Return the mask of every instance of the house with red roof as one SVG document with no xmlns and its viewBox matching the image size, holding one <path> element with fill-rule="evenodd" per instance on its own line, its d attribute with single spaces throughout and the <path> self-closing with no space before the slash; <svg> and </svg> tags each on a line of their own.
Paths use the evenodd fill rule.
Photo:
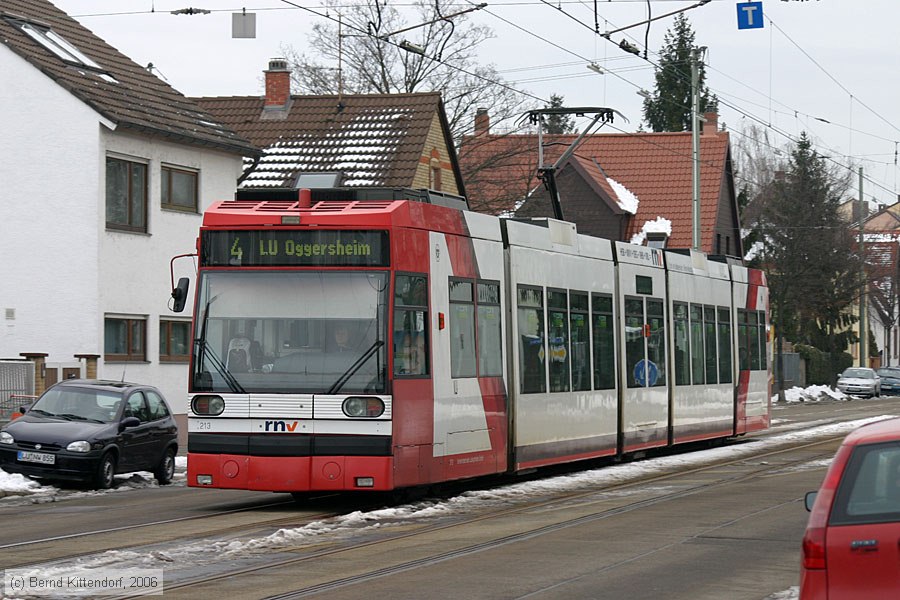
<svg viewBox="0 0 900 600">
<path fill-rule="evenodd" d="M 692 137 L 690 132 L 658 133 L 589 134 L 580 143 L 572 156 L 558 168 L 557 179 L 564 219 L 577 223 L 579 232 L 618 240 L 642 242 L 647 233 L 666 232 L 665 247 L 670 248 L 691 248 L 693 239 L 692 182 Z M 554 216 L 549 195 L 537 177 L 538 161 L 538 136 L 534 134 L 491 134 L 487 112 L 481 108 L 476 116 L 474 135 L 464 138 L 458 153 L 472 210 L 521 217 Z M 743 255 L 728 132 L 718 131 L 716 114 L 708 112 L 700 139 L 700 219 L 701 249 L 708 253 L 735 256 Z M 552 164 L 577 138 L 576 134 L 552 135 L 542 135 L 545 164 Z"/>
</svg>

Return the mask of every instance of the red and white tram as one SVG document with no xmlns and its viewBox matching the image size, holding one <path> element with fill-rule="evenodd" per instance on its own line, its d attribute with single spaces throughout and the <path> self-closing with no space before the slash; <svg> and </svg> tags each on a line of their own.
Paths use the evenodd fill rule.
<svg viewBox="0 0 900 600">
<path fill-rule="evenodd" d="M 461 200 L 402 190 L 322 190 L 288 200 L 244 199 L 215 203 L 205 214 L 198 242 L 199 262 L 189 389 L 188 482 L 189 486 L 296 492 L 319 490 L 388 490 L 637 451 L 698 440 L 728 437 L 768 427 L 770 415 L 767 291 L 763 272 L 714 261 L 697 252 L 678 253 L 580 235 L 572 223 L 548 219 L 521 221 L 468 212 Z"/>
</svg>

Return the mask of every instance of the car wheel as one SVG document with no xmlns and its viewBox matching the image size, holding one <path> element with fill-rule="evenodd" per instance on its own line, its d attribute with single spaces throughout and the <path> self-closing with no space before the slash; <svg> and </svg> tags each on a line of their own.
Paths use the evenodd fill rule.
<svg viewBox="0 0 900 600">
<path fill-rule="evenodd" d="M 114 482 L 114 477 L 116 469 L 116 456 L 111 452 L 107 452 L 102 456 L 97 469 L 94 480 L 94 484 L 97 489 L 107 489 L 111 488 Z"/>
<path fill-rule="evenodd" d="M 154 471 L 154 476 L 160 485 L 165 485 L 170 484 L 174 476 L 175 466 L 175 450 L 172 448 L 168 448 L 165 452 L 163 457 L 157 466 Z"/>
</svg>

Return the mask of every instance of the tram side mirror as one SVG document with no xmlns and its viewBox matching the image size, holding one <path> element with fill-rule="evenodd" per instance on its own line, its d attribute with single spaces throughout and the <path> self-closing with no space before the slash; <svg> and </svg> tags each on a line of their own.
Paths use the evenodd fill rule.
<svg viewBox="0 0 900 600">
<path fill-rule="evenodd" d="M 179 279 L 177 286 L 172 291 L 171 295 L 173 300 L 172 312 L 183 312 L 187 299 L 187 295 L 190 283 L 189 277 L 183 277 Z"/>
</svg>

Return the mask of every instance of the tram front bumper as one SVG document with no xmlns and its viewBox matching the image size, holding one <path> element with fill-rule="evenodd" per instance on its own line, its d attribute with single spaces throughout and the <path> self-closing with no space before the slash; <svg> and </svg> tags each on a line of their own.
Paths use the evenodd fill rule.
<svg viewBox="0 0 900 600">
<path fill-rule="evenodd" d="M 236 489 L 281 492 L 369 490 L 382 491 L 393 489 L 393 456 L 306 456 L 296 457 L 193 453 L 188 452 L 187 479 L 189 487 Z"/>
</svg>

